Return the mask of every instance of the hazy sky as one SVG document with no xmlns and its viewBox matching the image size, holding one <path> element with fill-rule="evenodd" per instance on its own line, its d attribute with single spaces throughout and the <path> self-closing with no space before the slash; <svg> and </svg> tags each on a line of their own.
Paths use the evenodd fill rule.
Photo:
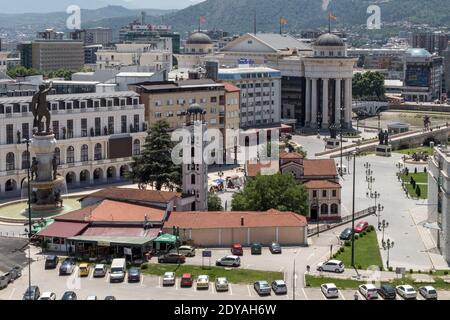
<svg viewBox="0 0 450 320">
<path fill-rule="evenodd" d="M 168 9 L 180 9 L 203 1 L 205 0 L 13 0 L 15 1 L 7 0 L 0 0 L 0 13 L 13 13 L 38 12 L 65 11 L 68 6 L 73 5 L 77 5 L 83 8 L 90 9 L 103 7 L 107 5 L 121 5 L 130 9 L 143 8 Z"/>
</svg>

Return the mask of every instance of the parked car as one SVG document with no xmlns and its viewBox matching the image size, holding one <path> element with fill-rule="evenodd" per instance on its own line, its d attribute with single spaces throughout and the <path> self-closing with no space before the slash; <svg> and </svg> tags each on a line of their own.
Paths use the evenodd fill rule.
<svg viewBox="0 0 450 320">
<path fill-rule="evenodd" d="M 254 284 L 254 288 L 258 295 L 262 296 L 263 295 L 271 295 L 271 288 L 268 283 L 267 281 L 256 281 Z"/>
<path fill-rule="evenodd" d="M 396 287 L 397 294 L 398 293 L 402 298 L 407 299 L 416 299 L 417 297 L 417 293 L 415 289 L 410 285 L 400 285 Z"/>
<path fill-rule="evenodd" d="M 174 272 L 165 272 L 163 278 L 163 286 L 168 285 L 175 285 L 176 281 L 176 276 Z"/>
<path fill-rule="evenodd" d="M 61 299 L 62 300 L 77 300 L 77 296 L 75 292 L 71 291 L 66 291 L 63 295 Z"/>
<path fill-rule="evenodd" d="M 117 259 L 113 259 L 111 266 L 110 273 L 110 282 L 120 282 L 124 281 L 126 274 L 126 262 L 125 258 L 115 258 Z"/>
<path fill-rule="evenodd" d="M 378 290 L 378 294 L 385 300 L 389 300 L 396 299 L 396 292 L 395 288 L 391 285 L 387 284 L 383 284 Z"/>
<path fill-rule="evenodd" d="M 186 273 L 181 276 L 180 286 L 183 287 L 191 287 L 193 284 L 193 279 L 191 274 L 187 273 Z"/>
<path fill-rule="evenodd" d="M 436 300 L 438 297 L 437 292 L 435 288 L 431 286 L 423 286 L 419 288 L 419 293 L 427 300 Z"/>
<path fill-rule="evenodd" d="M 236 244 L 232 245 L 231 249 L 231 253 L 234 255 L 238 256 L 242 256 L 243 254 L 243 248 L 241 244 Z"/>
<path fill-rule="evenodd" d="M 114 297 L 116 296 L 106 296 L 104 300 L 118 300 Z"/>
<path fill-rule="evenodd" d="M 376 299 L 378 298 L 378 291 L 375 285 L 371 284 L 364 284 L 359 286 L 359 291 L 367 300 Z"/>
<path fill-rule="evenodd" d="M 0 289 L 6 288 L 10 282 L 11 280 L 11 276 L 9 272 L 7 273 L 5 273 L 0 276 Z"/>
<path fill-rule="evenodd" d="M 81 277 L 85 277 L 89 276 L 90 270 L 90 265 L 86 263 L 83 263 L 79 265 L 79 276 Z"/>
<path fill-rule="evenodd" d="M 320 286 L 322 292 L 326 298 L 338 298 L 339 296 L 339 292 L 335 284 L 333 283 L 326 283 L 328 284 L 323 284 Z"/>
<path fill-rule="evenodd" d="M 317 269 L 319 271 L 324 271 L 340 273 L 344 272 L 345 268 L 345 267 L 342 261 L 336 260 L 328 260 L 330 261 L 323 262 L 318 264 Z"/>
<path fill-rule="evenodd" d="M 180 264 L 185 262 L 185 257 L 184 255 L 173 252 L 158 257 L 158 263 L 175 263 Z"/>
<path fill-rule="evenodd" d="M 216 278 L 215 283 L 215 287 L 217 292 L 222 291 L 228 291 L 229 289 L 229 285 L 228 280 L 224 277 L 218 277 L 220 278 Z"/>
<path fill-rule="evenodd" d="M 59 269 L 59 275 L 68 275 L 72 274 L 75 268 L 75 264 L 73 260 L 69 259 L 66 259 L 61 265 Z"/>
<path fill-rule="evenodd" d="M 251 254 L 254 255 L 258 254 L 258 255 L 262 253 L 262 247 L 260 243 L 253 243 L 251 246 Z"/>
<path fill-rule="evenodd" d="M 196 282 L 196 288 L 199 289 L 209 289 L 209 276 L 207 275 L 199 275 Z"/>
<path fill-rule="evenodd" d="M 22 276 L 22 268 L 19 266 L 15 266 L 9 271 L 10 275 L 10 282 L 15 280 Z"/>
<path fill-rule="evenodd" d="M 272 254 L 281 254 L 282 252 L 282 251 L 281 247 L 279 243 L 274 242 L 270 245 L 269 249 Z"/>
<path fill-rule="evenodd" d="M 86 300 L 97 300 L 97 296 L 95 295 L 89 295 L 91 296 L 87 296 Z"/>
<path fill-rule="evenodd" d="M 287 294 L 287 288 L 286 284 L 284 280 L 276 280 L 271 283 L 272 290 L 273 290 L 275 294 Z"/>
<path fill-rule="evenodd" d="M 96 264 L 94 268 L 93 275 L 93 277 L 103 277 L 105 276 L 107 272 L 107 268 L 105 264 Z"/>
<path fill-rule="evenodd" d="M 46 257 L 45 264 L 45 269 L 55 269 L 57 266 L 59 262 L 59 260 L 58 256 L 54 255 L 49 255 Z"/>
<path fill-rule="evenodd" d="M 360 221 L 354 228 L 354 232 L 356 233 L 360 233 L 367 229 L 369 225 L 367 221 Z"/>
<path fill-rule="evenodd" d="M 139 268 L 137 267 L 133 267 L 128 270 L 128 282 L 140 282 L 141 280 L 141 272 Z"/>
<path fill-rule="evenodd" d="M 45 292 L 40 296 L 39 300 L 56 300 L 56 294 L 52 292 Z"/>
<path fill-rule="evenodd" d="M 38 300 L 40 297 L 40 290 L 38 286 L 31 286 L 30 288 L 29 286 L 23 296 L 23 299 L 21 300 Z"/>
<path fill-rule="evenodd" d="M 194 257 L 195 255 L 195 248 L 191 246 L 185 245 L 184 246 L 180 246 L 178 249 L 178 253 L 182 254 L 183 255 L 186 257 Z"/>
<path fill-rule="evenodd" d="M 352 237 L 353 232 L 351 228 L 347 228 L 345 229 L 341 232 L 341 233 L 339 237 L 342 240 L 350 240 Z"/>
<path fill-rule="evenodd" d="M 239 267 L 240 265 L 240 259 L 238 256 L 230 255 L 231 256 L 226 256 L 216 260 L 216 265 L 219 266 L 226 266 Z"/>
</svg>

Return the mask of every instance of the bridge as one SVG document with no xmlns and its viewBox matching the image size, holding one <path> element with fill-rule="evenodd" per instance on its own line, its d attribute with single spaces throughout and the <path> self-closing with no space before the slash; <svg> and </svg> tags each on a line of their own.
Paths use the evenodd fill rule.
<svg viewBox="0 0 450 320">
<path fill-rule="evenodd" d="M 427 131 L 421 130 L 411 131 L 393 135 L 390 136 L 389 143 L 392 147 L 393 150 L 419 147 L 434 141 L 435 145 L 442 144 L 447 144 L 450 134 L 450 124 L 444 124 L 431 127 Z M 378 138 L 370 140 L 357 144 L 356 143 L 342 147 L 342 152 L 344 156 L 352 153 L 358 148 L 359 152 L 363 152 L 374 151 L 379 144 Z M 314 154 L 318 157 L 325 156 L 332 158 L 340 157 L 341 153 L 341 147 Z"/>
</svg>

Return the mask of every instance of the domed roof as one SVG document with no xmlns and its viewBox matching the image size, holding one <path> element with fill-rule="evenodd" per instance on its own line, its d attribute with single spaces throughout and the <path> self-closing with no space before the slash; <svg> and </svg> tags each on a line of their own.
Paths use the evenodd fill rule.
<svg viewBox="0 0 450 320">
<path fill-rule="evenodd" d="M 422 57 L 427 58 L 432 56 L 426 49 L 420 48 L 409 48 L 405 53 L 406 56 L 413 57 Z"/>
<path fill-rule="evenodd" d="M 206 34 L 202 32 L 195 32 L 191 34 L 187 40 L 186 44 L 212 44 L 211 38 Z"/>
<path fill-rule="evenodd" d="M 205 110 L 198 104 L 193 104 L 187 109 L 187 113 L 190 114 L 204 114 L 205 112 Z"/>
<path fill-rule="evenodd" d="M 336 35 L 330 33 L 326 33 L 318 37 L 314 43 L 315 46 L 335 46 L 333 47 L 340 46 L 345 46 L 343 39 Z"/>
</svg>

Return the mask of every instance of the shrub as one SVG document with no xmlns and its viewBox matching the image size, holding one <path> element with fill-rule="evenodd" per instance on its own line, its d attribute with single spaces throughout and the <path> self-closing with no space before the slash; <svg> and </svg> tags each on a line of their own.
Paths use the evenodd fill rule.
<svg viewBox="0 0 450 320">
<path fill-rule="evenodd" d="M 359 268 L 357 269 L 362 269 L 362 267 L 359 263 L 357 267 Z"/>
<path fill-rule="evenodd" d="M 411 269 L 408 271 L 412 274 L 413 273 L 413 269 Z"/>
<path fill-rule="evenodd" d="M 358 235 L 360 239 L 361 238 L 364 236 L 364 233 L 361 233 Z M 356 235 L 355 236 L 356 238 Z"/>
<path fill-rule="evenodd" d="M 389 267 L 388 270 L 392 272 L 393 271 L 393 267 Z"/>
<path fill-rule="evenodd" d="M 444 271 L 444 275 L 448 275 L 448 271 Z"/>
<path fill-rule="evenodd" d="M 433 273 L 433 271 L 431 270 L 429 270 L 429 274 L 432 275 Z"/>
<path fill-rule="evenodd" d="M 357 234 L 354 235 L 355 240 L 359 239 L 359 235 Z"/>
<path fill-rule="evenodd" d="M 143 270 L 147 270 L 148 268 L 148 263 L 145 263 L 141 265 L 141 269 Z"/>
<path fill-rule="evenodd" d="M 351 241 L 349 240 L 345 240 L 344 245 L 347 247 L 351 246 Z"/>
<path fill-rule="evenodd" d="M 421 274 L 421 270 L 418 270 L 417 273 Z"/>
<path fill-rule="evenodd" d="M 341 247 L 339 250 L 339 252 L 343 253 L 345 251 L 344 247 Z"/>
</svg>

